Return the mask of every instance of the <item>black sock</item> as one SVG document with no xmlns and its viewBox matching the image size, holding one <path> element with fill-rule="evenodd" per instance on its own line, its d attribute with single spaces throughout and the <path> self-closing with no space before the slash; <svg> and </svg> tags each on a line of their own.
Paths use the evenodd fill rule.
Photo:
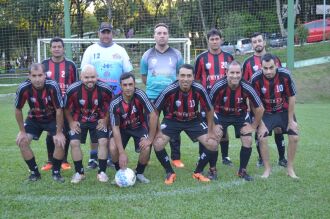
<svg viewBox="0 0 330 219">
<path fill-rule="evenodd" d="M 137 164 L 136 170 L 136 174 L 143 174 L 146 166 L 148 165 L 144 164 L 141 164 L 139 161 Z"/>
<path fill-rule="evenodd" d="M 90 159 L 92 159 L 97 160 L 98 158 L 98 153 L 97 149 L 93 150 L 90 150 Z"/>
<path fill-rule="evenodd" d="M 255 142 L 256 140 L 256 146 L 258 154 L 260 160 L 262 160 L 261 152 L 260 149 L 260 145 L 259 140 L 256 139 Z"/>
<path fill-rule="evenodd" d="M 227 141 L 220 141 L 221 151 L 222 155 L 222 159 L 226 158 L 227 156 L 228 158 L 229 141 L 225 140 Z"/>
<path fill-rule="evenodd" d="M 251 155 L 252 149 L 251 147 L 249 148 L 243 146 L 241 147 L 240 156 L 240 166 L 239 171 L 243 170 L 241 169 L 246 169 Z"/>
<path fill-rule="evenodd" d="M 203 172 L 204 169 L 207 164 L 210 160 L 216 160 L 216 157 L 218 153 L 218 151 L 211 151 L 206 148 L 204 148 L 202 155 L 200 155 L 197 165 L 197 166 L 194 172 L 196 173 L 200 173 Z"/>
<path fill-rule="evenodd" d="M 210 168 L 215 168 L 217 163 L 218 157 L 218 151 L 216 151 L 216 152 L 213 157 L 212 155 L 209 160 Z"/>
<path fill-rule="evenodd" d="M 40 175 L 40 173 L 38 169 L 38 167 L 35 160 L 35 157 L 33 157 L 33 158 L 29 160 L 25 160 L 25 161 L 29 168 L 29 170 L 35 173 L 35 175 Z"/>
<path fill-rule="evenodd" d="M 168 155 L 165 149 L 160 150 L 162 151 L 155 151 L 156 156 L 159 161 L 163 167 L 165 169 L 166 173 L 174 173 L 174 171 L 171 165 L 169 160 L 170 160 Z"/>
<path fill-rule="evenodd" d="M 174 160 L 180 160 L 181 155 L 180 150 L 181 139 L 179 135 L 179 138 L 174 138 L 170 139 L 170 142 L 169 142 L 171 150 L 171 159 Z"/>
<path fill-rule="evenodd" d="M 78 160 L 80 161 L 74 161 L 75 171 L 76 172 L 78 172 L 80 174 L 84 174 L 84 169 L 82 164 L 82 160 Z"/>
<path fill-rule="evenodd" d="M 63 164 L 64 162 L 67 163 L 68 162 L 67 157 L 68 157 L 68 153 L 70 144 L 70 140 L 67 138 L 65 145 L 64 151 L 65 153 L 64 152 Z"/>
<path fill-rule="evenodd" d="M 118 160 L 117 162 L 113 162 L 114 166 L 115 166 L 115 170 L 118 171 L 120 168 Z"/>
<path fill-rule="evenodd" d="M 99 164 L 99 168 L 98 173 L 103 172 L 105 173 L 106 172 L 107 164 L 107 159 L 98 159 Z"/>
<path fill-rule="evenodd" d="M 275 134 L 274 136 L 276 145 L 277 145 L 278 152 L 279 156 L 279 160 L 281 160 L 285 158 L 285 148 L 284 137 L 282 133 L 280 134 Z"/>
<path fill-rule="evenodd" d="M 203 152 L 205 147 L 205 146 L 199 142 L 199 155 L 200 157 Z"/>
<path fill-rule="evenodd" d="M 60 172 L 60 171 L 62 160 L 59 160 L 55 158 L 53 158 L 52 165 L 53 163 L 52 171 L 53 175 L 55 174 L 59 174 Z"/>
<path fill-rule="evenodd" d="M 54 138 L 50 135 L 47 135 L 46 140 L 47 149 L 48 157 L 48 162 L 52 162 L 54 150 L 55 150 L 55 145 L 53 139 Z"/>
</svg>

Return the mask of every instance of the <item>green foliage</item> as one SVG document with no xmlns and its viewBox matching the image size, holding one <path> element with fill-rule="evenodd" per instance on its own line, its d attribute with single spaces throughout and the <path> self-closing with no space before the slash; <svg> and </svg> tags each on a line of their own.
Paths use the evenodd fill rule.
<svg viewBox="0 0 330 219">
<path fill-rule="evenodd" d="M 306 28 L 305 27 L 303 24 L 301 24 L 296 28 L 295 33 L 295 35 L 300 45 L 303 45 L 307 38 L 308 34 L 308 29 Z"/>
</svg>

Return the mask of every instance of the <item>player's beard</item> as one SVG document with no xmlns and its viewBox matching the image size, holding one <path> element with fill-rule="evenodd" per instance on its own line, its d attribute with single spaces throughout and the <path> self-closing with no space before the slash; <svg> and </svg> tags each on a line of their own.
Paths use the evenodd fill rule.
<svg viewBox="0 0 330 219">
<path fill-rule="evenodd" d="M 257 46 L 255 49 L 256 53 L 262 53 L 264 50 L 264 46 Z"/>
</svg>

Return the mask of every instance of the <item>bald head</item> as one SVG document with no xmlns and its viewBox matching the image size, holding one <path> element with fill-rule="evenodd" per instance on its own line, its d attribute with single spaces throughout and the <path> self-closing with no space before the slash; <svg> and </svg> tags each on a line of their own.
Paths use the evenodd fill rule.
<svg viewBox="0 0 330 219">
<path fill-rule="evenodd" d="M 80 78 L 84 85 L 88 88 L 93 88 L 95 85 L 97 81 L 97 74 L 96 69 L 93 65 L 87 64 L 82 69 L 81 73 Z"/>
</svg>

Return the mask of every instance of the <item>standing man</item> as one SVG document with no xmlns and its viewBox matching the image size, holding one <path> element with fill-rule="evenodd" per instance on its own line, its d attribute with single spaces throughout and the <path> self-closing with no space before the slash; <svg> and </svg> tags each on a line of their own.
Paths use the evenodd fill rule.
<svg viewBox="0 0 330 219">
<path fill-rule="evenodd" d="M 69 60 L 64 57 L 64 43 L 62 39 L 58 37 L 54 37 L 50 42 L 50 46 L 51 58 L 44 60 L 42 63 L 45 67 L 46 74 L 48 78 L 54 80 L 59 84 L 61 92 L 63 99 L 67 89 L 70 85 L 78 80 L 77 70 L 75 64 Z M 48 134 L 46 140 L 48 156 L 48 160 L 47 164 L 40 168 L 45 171 L 52 169 L 52 158 L 54 151 L 55 146 L 51 135 Z M 71 167 L 67 160 L 68 151 L 69 147 L 69 142 L 70 142 L 68 134 L 69 128 L 68 124 L 66 120 L 64 120 L 64 128 L 63 132 L 66 137 L 65 152 L 64 158 L 61 166 L 63 170 L 71 169 Z"/>
<path fill-rule="evenodd" d="M 85 143 L 88 131 L 90 132 L 91 142 L 99 145 L 98 152 L 99 150 L 98 156 L 99 168 L 97 178 L 100 182 L 108 182 L 108 177 L 106 174 L 108 147 L 108 119 L 109 115 L 108 113 L 109 107 L 112 97 L 112 92 L 109 86 L 105 83 L 97 80 L 97 73 L 95 67 L 87 63 L 82 70 L 81 75 L 81 81 L 72 84 L 68 89 L 65 98 L 65 114 L 70 126 L 70 141 L 72 157 L 75 168 L 75 173 L 72 178 L 71 183 L 78 183 L 85 178 L 83 165 L 82 162 L 82 151 L 80 145 L 81 143 Z"/>
<path fill-rule="evenodd" d="M 173 83 L 163 90 L 156 100 L 155 104 L 158 114 L 163 111 L 164 117 L 153 143 L 154 148 L 157 158 L 165 170 L 166 174 L 165 184 L 170 185 L 175 181 L 176 175 L 169 161 L 168 155 L 165 149 L 165 145 L 169 142 L 170 138 L 179 134 L 184 130 L 193 142 L 198 141 L 204 145 L 203 151 L 198 160 L 195 171 L 192 176 L 195 179 L 202 182 L 209 182 L 210 179 L 202 175 L 203 170 L 209 161 L 217 158 L 217 143 L 213 129 L 214 123 L 213 119 L 214 113 L 213 107 L 206 91 L 200 84 L 194 81 L 193 66 L 185 64 L 179 68 L 178 75 L 178 80 Z M 206 111 L 207 124 L 200 119 L 200 107 Z"/>
<path fill-rule="evenodd" d="M 169 28 L 165 23 L 160 23 L 155 26 L 154 31 L 155 47 L 151 48 L 144 53 L 141 59 L 140 66 L 140 71 L 142 76 L 142 80 L 146 87 L 146 93 L 149 98 L 153 103 L 158 96 L 168 85 L 172 83 L 176 80 L 176 76 L 178 69 L 183 63 L 183 59 L 181 53 L 177 49 L 173 48 L 168 45 L 169 33 Z M 175 167 L 180 168 L 184 167 L 182 160 L 181 162 L 180 145 L 181 141 L 180 136 L 173 136 L 170 141 L 172 162 Z"/>
<path fill-rule="evenodd" d="M 251 38 L 252 46 L 254 50 L 254 54 L 245 60 L 244 64 L 243 65 L 243 77 L 245 80 L 250 82 L 251 80 L 252 75 L 256 72 L 261 69 L 261 58 L 266 52 L 265 45 L 266 47 L 266 42 L 264 39 L 263 35 L 259 32 L 253 34 Z M 287 161 L 285 157 L 285 146 L 284 137 L 280 129 L 275 127 L 274 131 L 275 135 L 274 136 L 275 142 L 277 146 L 279 158 L 278 165 L 285 167 L 287 167 Z M 257 166 L 259 167 L 263 166 L 263 162 L 261 156 L 258 139 L 256 137 L 256 145 L 259 157 L 258 159 Z M 277 67 L 281 67 L 281 62 L 279 58 L 275 56 L 274 55 L 275 60 L 275 64 Z"/>
<path fill-rule="evenodd" d="M 264 110 L 262 103 L 256 92 L 250 84 L 244 80 L 242 80 L 242 71 L 241 66 L 237 61 L 233 61 L 228 65 L 227 76 L 216 83 L 213 87 L 210 93 L 210 97 L 214 107 L 215 112 L 217 116 L 216 135 L 217 133 L 219 138 L 227 134 L 227 126 L 234 125 L 236 138 L 240 138 L 242 143 L 240 154 L 240 166 L 237 175 L 247 181 L 253 180 L 252 176 L 249 176 L 246 170 L 252 151 L 251 144 L 252 146 L 252 132 L 255 132 L 261 120 Z M 255 115 L 254 121 L 251 124 L 250 118 L 247 116 L 248 104 L 249 102 Z"/>
<path fill-rule="evenodd" d="M 15 108 L 15 115 L 19 128 L 19 132 L 17 136 L 16 142 L 20 149 L 22 156 L 29 168 L 31 174 L 28 179 L 30 181 L 36 181 L 42 179 L 36 163 L 34 154 L 30 147 L 31 140 L 38 140 L 43 131 L 49 132 L 53 139 L 55 147 L 52 162 L 52 179 L 58 182 L 64 182 L 64 178 L 60 174 L 61 164 L 64 154 L 65 137 L 62 132 L 63 122 L 63 103 L 59 86 L 55 81 L 46 79 L 46 76 L 43 65 L 39 63 L 34 63 L 30 65 L 28 79 L 19 86 L 16 93 Z M 22 109 L 27 100 L 30 108 L 30 110 L 24 124 Z"/>
<path fill-rule="evenodd" d="M 268 53 L 262 56 L 261 62 L 262 66 L 261 70 L 255 73 L 252 77 L 252 85 L 255 89 L 263 102 L 265 108 L 265 112 L 262 119 L 262 123 L 258 129 L 258 135 L 261 148 L 261 153 L 265 168 L 262 178 L 268 178 L 271 172 L 271 168 L 269 163 L 268 140 L 268 136 L 273 129 L 277 127 L 281 128 L 282 133 L 288 134 L 288 161 L 287 166 L 288 176 L 294 178 L 298 178 L 294 172 L 293 163 L 298 142 L 298 127 L 295 116 L 295 100 L 296 90 L 295 85 L 291 77 L 291 73 L 285 68 L 277 67 L 275 63 L 276 58 L 271 54 Z"/>
<path fill-rule="evenodd" d="M 200 82 L 209 94 L 212 88 L 215 83 L 226 75 L 226 70 L 228 63 L 232 62 L 234 59 L 232 55 L 228 53 L 221 50 L 222 38 L 221 32 L 216 29 L 212 29 L 207 33 L 208 45 L 208 50 L 200 54 L 197 58 L 195 64 L 195 80 Z M 228 155 L 229 143 L 229 139 L 228 135 L 224 135 L 220 142 L 221 147 L 222 161 L 224 165 L 232 166 L 233 165 Z M 216 163 L 210 163 L 210 167 L 209 176 L 212 179 L 216 179 Z M 200 151 L 201 153 L 203 145 L 200 145 Z M 205 117 L 202 113 L 202 115 L 205 120 Z"/>
<path fill-rule="evenodd" d="M 96 69 L 98 75 L 98 79 L 106 83 L 110 86 L 115 96 L 121 92 L 119 79 L 121 75 L 126 72 L 131 72 L 133 68 L 128 55 L 125 49 L 117 44 L 113 42 L 113 28 L 111 24 L 107 22 L 101 22 L 99 29 L 98 34 L 100 41 L 88 47 L 85 52 L 83 56 L 81 64 L 81 69 L 87 64 L 93 65 Z M 92 149 L 90 153 L 90 158 L 88 166 L 93 169 L 97 168 L 97 145 L 91 145 Z M 109 158 L 109 164 L 111 161 Z"/>
<path fill-rule="evenodd" d="M 150 156 L 151 145 L 156 133 L 157 121 L 158 117 L 151 103 L 148 99 L 146 94 L 141 90 L 135 87 L 135 78 L 133 74 L 129 73 L 124 73 L 120 79 L 122 94 L 118 95 L 110 104 L 110 116 L 112 124 L 112 131 L 115 145 L 110 139 L 110 149 L 112 160 L 115 165 L 116 170 L 120 170 L 120 167 L 125 168 L 124 164 L 120 164 L 120 157 L 126 155 L 124 151 L 130 138 L 133 137 L 135 145 L 135 151 L 140 154 L 135 171 L 137 180 L 143 183 L 148 183 L 151 181 L 145 177 L 143 173 L 148 163 Z M 148 117 L 148 122 L 146 121 L 145 117 Z"/>
</svg>

